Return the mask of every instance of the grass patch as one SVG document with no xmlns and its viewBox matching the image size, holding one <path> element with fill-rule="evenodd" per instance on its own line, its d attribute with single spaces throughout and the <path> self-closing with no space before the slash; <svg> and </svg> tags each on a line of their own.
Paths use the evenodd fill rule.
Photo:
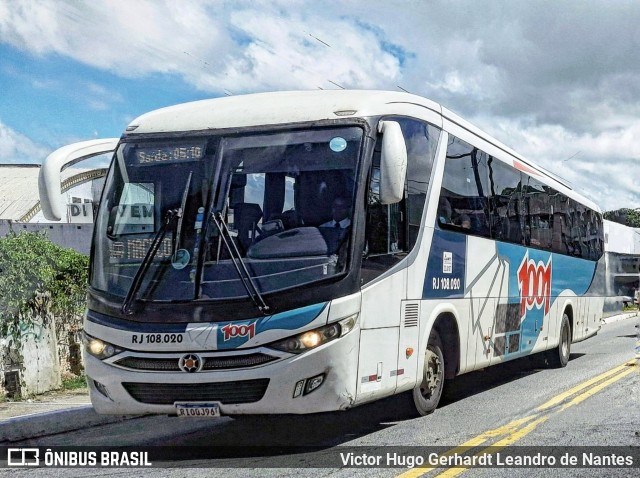
<svg viewBox="0 0 640 478">
<path fill-rule="evenodd" d="M 87 387 L 86 378 L 84 375 L 74 377 L 63 380 L 62 385 L 62 390 L 75 390 L 85 388 Z"/>
</svg>

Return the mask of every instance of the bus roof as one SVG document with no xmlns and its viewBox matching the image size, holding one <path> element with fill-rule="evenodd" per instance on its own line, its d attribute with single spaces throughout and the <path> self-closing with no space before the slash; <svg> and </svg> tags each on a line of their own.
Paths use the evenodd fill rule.
<svg viewBox="0 0 640 478">
<path fill-rule="evenodd" d="M 135 133 L 149 133 L 199 130 L 269 125 L 273 124 L 323 120 L 354 116 L 361 117 L 388 113 L 390 104 L 408 103 L 426 108 L 440 114 L 442 109 L 438 104 L 422 97 L 402 92 L 365 90 L 310 90 L 261 93 L 224 97 L 186 103 L 159 109 L 145 114 L 133 120 L 127 129 L 135 128 Z"/>
<path fill-rule="evenodd" d="M 129 134 L 141 134 L 194 131 L 261 126 L 288 123 L 306 122 L 349 117 L 361 117 L 391 114 L 402 114 L 401 105 L 424 108 L 454 123 L 501 150 L 513 159 L 518 160 L 544 177 L 546 183 L 594 210 L 600 210 L 593 202 L 574 191 L 565 180 L 521 156 L 510 148 L 439 104 L 423 97 L 405 92 L 369 90 L 311 90 L 307 91 L 287 91 L 260 93 L 216 98 L 184 103 L 155 110 L 142 115 L 133 120 L 126 129 Z"/>
</svg>

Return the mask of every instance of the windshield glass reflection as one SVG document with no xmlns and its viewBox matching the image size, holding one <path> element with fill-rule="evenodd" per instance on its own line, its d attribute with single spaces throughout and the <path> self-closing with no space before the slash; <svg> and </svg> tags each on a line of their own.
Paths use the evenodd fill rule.
<svg viewBox="0 0 640 478">
<path fill-rule="evenodd" d="M 180 211 L 180 217 L 168 229 L 139 287 L 138 299 L 155 300 L 227 299 L 246 297 L 247 291 L 233 261 L 234 253 L 261 295 L 336 276 L 345 270 L 351 230 L 356 169 L 361 150 L 362 130 L 357 127 L 322 128 L 246 136 L 197 138 L 193 140 L 124 143 L 118 150 L 115 163 L 107 179 L 97 220 L 91 286 L 117 296 L 126 297 L 135 275 L 168 210 Z M 216 213 L 228 227 L 232 244 L 225 244 L 210 217 Z"/>
</svg>

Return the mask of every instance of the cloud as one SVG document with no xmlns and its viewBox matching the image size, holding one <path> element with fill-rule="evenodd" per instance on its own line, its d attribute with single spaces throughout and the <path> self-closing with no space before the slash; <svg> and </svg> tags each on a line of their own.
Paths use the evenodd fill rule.
<svg viewBox="0 0 640 478">
<path fill-rule="evenodd" d="M 605 210 L 640 206 L 640 191 L 638 187 L 638 174 L 640 170 L 640 119 L 631 120 L 625 127 L 605 130 L 595 134 L 586 132 L 578 133 L 570 131 L 559 125 L 536 125 L 529 121 L 504 119 L 497 123 L 494 118 L 476 118 L 476 123 L 522 155 L 569 182 L 573 189 L 592 200 Z"/>
<path fill-rule="evenodd" d="M 142 77 L 153 74 L 175 74 L 202 90 L 221 94 L 226 88 L 233 93 L 271 89 L 334 87 L 330 81 L 349 87 L 372 88 L 388 80 L 392 83 L 398 78 L 403 50 L 385 39 L 383 33 L 360 22 L 357 16 L 327 15 L 326 9 L 311 8 L 295 10 L 290 2 L 266 3 L 201 1 L 197 2 L 149 1 L 125 2 L 61 2 L 57 0 L 26 0 L 0 10 L 0 40 L 37 55 L 59 54 L 127 78 Z"/>
<path fill-rule="evenodd" d="M 177 76 L 198 91 L 218 95 L 271 90 L 333 88 L 403 89 L 431 98 L 489 131 L 510 147 L 566 178 L 605 208 L 640 206 L 640 197 L 633 186 L 633 176 L 640 175 L 638 147 L 640 108 L 640 62 L 635 60 L 640 50 L 640 4 L 630 0 L 577 2 L 548 0 L 496 2 L 476 0 L 413 2 L 393 0 L 339 2 L 283 1 L 154 0 L 83 2 L 52 0 L 0 1 L 0 41 L 35 56 L 60 55 L 124 78 L 147 79 L 157 75 Z M 98 85 L 89 86 L 91 109 L 105 111 L 118 95 Z M 38 88 L 56 88 L 55 80 L 39 80 Z"/>
<path fill-rule="evenodd" d="M 640 62 L 633 61 L 640 45 L 640 7 L 631 2 L 592 1 L 579 6 L 550 0 L 501 2 L 459 1 L 454 9 L 449 2 L 403 2 L 395 0 L 368 2 L 365 9 L 361 2 L 298 2 L 140 1 L 65 2 L 58 0 L 25 0 L 0 4 L 0 40 L 37 55 L 59 54 L 127 78 L 140 78 L 155 74 L 175 74 L 200 90 L 217 94 L 282 89 L 336 88 L 335 84 L 355 88 L 403 88 L 432 98 L 465 115 L 476 114 L 480 108 L 495 115 L 516 118 L 526 111 L 533 114 L 538 123 L 564 124 L 573 131 L 593 131 L 600 126 L 597 113 L 608 110 L 638 114 L 638 102 L 628 101 L 640 94 Z"/>
<path fill-rule="evenodd" d="M 29 164 L 39 164 L 51 151 L 47 148 L 37 144 L 27 137 L 4 124 L 0 120 L 0 163 Z"/>
</svg>

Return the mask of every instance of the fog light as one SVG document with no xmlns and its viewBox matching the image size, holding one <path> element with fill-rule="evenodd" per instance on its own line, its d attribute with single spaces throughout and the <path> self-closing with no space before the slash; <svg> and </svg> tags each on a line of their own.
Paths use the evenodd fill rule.
<svg viewBox="0 0 640 478">
<path fill-rule="evenodd" d="M 296 383 L 293 394 L 293 398 L 295 398 L 301 395 L 302 394 L 305 380 L 301 380 Z"/>
<path fill-rule="evenodd" d="M 307 379 L 305 388 L 304 389 L 304 395 L 306 395 L 312 392 L 321 386 L 324 380 L 324 374 L 323 374 Z"/>
<path fill-rule="evenodd" d="M 107 398 L 111 399 L 105 386 L 101 383 L 95 380 L 93 380 L 94 385 L 97 390 L 103 395 Z"/>
</svg>

